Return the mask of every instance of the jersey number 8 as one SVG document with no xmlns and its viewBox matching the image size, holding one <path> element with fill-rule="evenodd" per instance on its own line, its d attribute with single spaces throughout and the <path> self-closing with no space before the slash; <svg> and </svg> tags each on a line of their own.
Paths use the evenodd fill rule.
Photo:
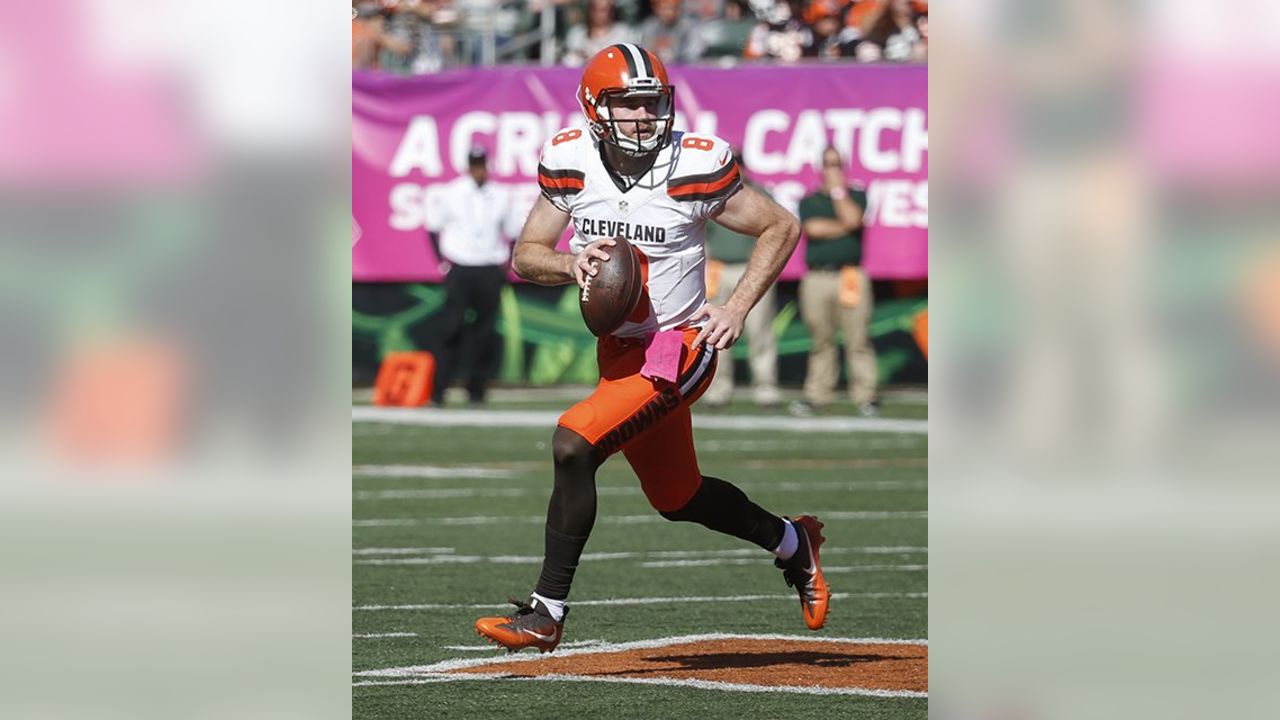
<svg viewBox="0 0 1280 720">
<path fill-rule="evenodd" d="M 552 145 L 555 146 L 567 141 L 574 140 L 581 136 L 582 132 L 580 129 L 572 129 L 560 133 L 553 137 L 552 141 Z"/>
<path fill-rule="evenodd" d="M 706 151 L 712 150 L 714 146 L 714 142 L 706 138 L 690 137 L 686 137 L 681 144 L 682 148 L 694 149 Z"/>
</svg>

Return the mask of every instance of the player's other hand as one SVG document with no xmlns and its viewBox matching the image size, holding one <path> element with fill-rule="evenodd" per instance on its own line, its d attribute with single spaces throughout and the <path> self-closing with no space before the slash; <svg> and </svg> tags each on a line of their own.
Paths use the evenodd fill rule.
<svg viewBox="0 0 1280 720">
<path fill-rule="evenodd" d="M 742 335 L 746 314 L 728 306 L 705 304 L 690 318 L 690 322 L 696 322 L 706 317 L 707 321 L 702 327 L 692 346 L 695 350 L 704 342 L 720 350 L 731 348 Z"/>
<path fill-rule="evenodd" d="M 599 239 L 589 244 L 580 252 L 575 255 L 573 263 L 573 272 L 575 280 L 580 288 L 585 285 L 587 277 L 596 275 L 598 271 L 598 263 L 608 261 L 609 255 L 603 248 L 617 245 L 614 239 Z"/>
</svg>

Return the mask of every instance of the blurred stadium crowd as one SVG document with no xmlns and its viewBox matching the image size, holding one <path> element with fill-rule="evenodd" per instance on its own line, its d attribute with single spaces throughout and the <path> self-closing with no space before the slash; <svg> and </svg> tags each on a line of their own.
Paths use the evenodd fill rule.
<svg viewBox="0 0 1280 720">
<path fill-rule="evenodd" d="M 928 49 L 928 0 L 359 0 L 352 4 L 353 69 L 374 69 L 403 74 L 424 74 L 454 67 L 522 63 L 580 66 L 598 50 L 617 42 L 635 42 L 654 51 L 668 64 L 711 63 L 732 64 L 746 60 L 786 63 L 814 59 L 866 62 L 927 62 Z"/>
</svg>

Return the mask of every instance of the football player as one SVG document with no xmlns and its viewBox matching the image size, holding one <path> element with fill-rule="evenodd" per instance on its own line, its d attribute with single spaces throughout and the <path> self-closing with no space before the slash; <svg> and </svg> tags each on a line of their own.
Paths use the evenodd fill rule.
<svg viewBox="0 0 1280 720">
<path fill-rule="evenodd" d="M 621 450 L 633 469 L 650 504 L 667 520 L 695 522 L 774 552 L 786 582 L 798 591 L 805 623 L 815 631 L 824 625 L 830 594 L 819 564 L 822 524 L 814 517 L 783 518 L 762 509 L 731 483 L 700 473 L 693 442 L 690 408 L 711 382 L 718 349 L 730 348 L 740 336 L 747 313 L 775 281 L 798 242 L 798 220 L 766 196 L 743 185 L 730 145 L 716 136 L 674 131 L 673 89 L 662 61 L 649 50 L 627 43 L 605 47 L 585 66 L 578 94 L 587 127 L 562 130 L 544 146 L 538 168 L 541 191 L 514 249 L 513 266 L 523 278 L 543 285 L 584 284 L 621 235 L 640 251 L 645 290 L 636 309 L 618 329 L 598 341 L 599 383 L 590 396 L 561 415 L 553 437 L 554 485 L 546 519 L 544 564 L 533 594 L 508 616 L 480 618 L 475 624 L 478 632 L 512 651 L 530 647 L 550 652 L 561 640 L 570 585 L 597 514 L 595 471 L 612 454 Z M 743 277 L 724 306 L 706 304 L 704 226 L 711 220 L 758 239 Z M 572 220 L 575 231 L 568 254 L 554 248 Z"/>
</svg>

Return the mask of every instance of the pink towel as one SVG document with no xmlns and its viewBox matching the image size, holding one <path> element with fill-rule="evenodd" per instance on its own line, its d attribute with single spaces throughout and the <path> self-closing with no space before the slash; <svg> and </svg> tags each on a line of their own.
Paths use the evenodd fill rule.
<svg viewBox="0 0 1280 720">
<path fill-rule="evenodd" d="M 656 333 L 648 339 L 645 352 L 645 363 L 641 369 L 641 375 L 647 378 L 656 380 L 660 379 L 674 383 L 678 380 L 681 352 L 683 345 L 683 332 L 679 330 L 669 330 Z"/>
</svg>

